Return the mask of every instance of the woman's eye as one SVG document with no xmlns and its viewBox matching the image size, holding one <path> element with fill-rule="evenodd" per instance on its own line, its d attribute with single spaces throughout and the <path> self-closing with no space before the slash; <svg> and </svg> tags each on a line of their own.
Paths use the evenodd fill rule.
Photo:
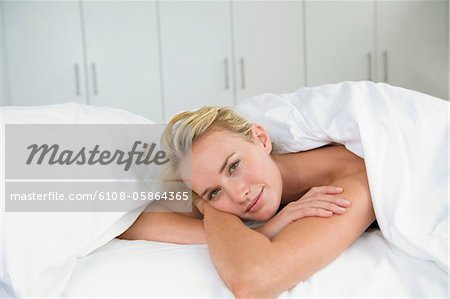
<svg viewBox="0 0 450 299">
<path fill-rule="evenodd" d="M 230 166 L 229 168 L 230 172 L 231 172 L 237 168 L 240 162 L 240 160 L 236 160 L 238 161 L 233 162 Z"/>
<path fill-rule="evenodd" d="M 219 189 L 217 188 L 213 190 L 209 193 L 208 198 L 209 200 L 213 200 L 217 195 L 217 194 L 219 191 Z"/>
<path fill-rule="evenodd" d="M 221 189 L 217 188 L 213 190 L 208 194 L 208 200 L 214 200 L 217 196 Z M 236 161 L 231 164 L 230 163 L 229 170 L 230 174 L 237 168 L 240 162 L 240 160 L 236 160 Z"/>
</svg>

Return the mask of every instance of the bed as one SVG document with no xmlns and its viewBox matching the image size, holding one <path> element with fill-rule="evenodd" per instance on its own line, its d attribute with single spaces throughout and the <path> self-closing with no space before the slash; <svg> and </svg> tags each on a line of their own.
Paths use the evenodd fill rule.
<svg viewBox="0 0 450 299">
<path fill-rule="evenodd" d="M 375 210 L 381 230 L 369 230 L 333 262 L 306 280 L 281 294 L 279 298 L 348 297 L 448 298 L 448 167 L 448 143 L 441 140 L 448 135 L 448 103 L 414 92 L 366 82 L 324 86 L 316 89 L 302 89 L 291 95 L 265 95 L 240 104 L 239 112 L 256 121 L 261 121 L 286 149 L 304 150 L 332 142 L 342 143 L 350 150 L 367 159 L 368 173 Z M 145 206 L 140 206 L 129 212 L 42 213 L 4 212 L 5 198 L 1 199 L 1 259 L 0 295 L 5 297 L 124 298 L 172 298 L 176 297 L 233 298 L 232 294 L 221 279 L 214 267 L 206 244 L 184 245 L 146 241 L 128 241 L 115 238 L 134 222 Z M 68 103 L 59 105 L 32 107 L 3 107 L 1 115 L 2 144 L 1 157 L 4 162 L 4 124 L 39 123 L 120 123 L 151 124 L 149 120 L 117 109 Z M 410 188 L 421 176 L 415 165 L 424 159 L 420 154 L 431 154 L 424 149 L 410 158 L 403 150 L 411 139 L 396 139 L 399 135 L 389 136 L 389 130 L 408 119 L 398 119 L 394 98 L 409 98 L 408 102 L 401 102 L 412 116 L 419 109 L 440 124 L 435 128 L 426 127 L 427 122 L 417 119 L 421 130 L 413 130 L 415 138 L 420 140 L 422 132 L 433 129 L 424 140 L 436 150 L 430 160 L 445 157 L 443 169 L 434 169 L 434 174 L 424 173 L 424 186 L 433 190 L 427 197 L 422 189 L 415 195 L 408 191 L 405 196 L 392 203 L 392 198 L 398 198 L 404 188 Z M 380 173 L 377 164 L 387 151 L 381 151 L 379 146 L 394 146 L 402 156 L 402 165 L 393 169 L 404 169 L 406 177 L 391 186 L 385 180 L 394 180 L 399 173 Z M 287 99 L 299 95 L 312 100 L 303 103 L 311 114 L 320 113 L 317 123 L 303 117 Z M 327 99 L 338 97 L 345 99 L 328 111 L 340 111 L 329 116 L 319 108 L 331 105 Z M 383 135 L 366 137 L 372 134 L 372 128 L 362 125 L 358 117 L 368 120 Z M 382 108 L 391 118 L 385 123 L 379 118 L 372 122 L 370 115 L 377 115 Z M 390 99 L 371 107 L 371 102 L 361 102 L 362 97 L 378 100 L 382 98 Z M 279 119 L 301 119 L 306 129 Z M 259 110 L 247 109 L 256 101 L 270 105 Z M 2 165 L 1 192 L 2 197 L 5 189 L 4 170 Z M 347 125 L 344 130 L 336 130 L 336 124 L 343 120 Z M 309 141 L 297 144 L 291 141 L 296 138 Z M 427 205 L 419 205 L 418 200 L 428 199 Z M 383 157 L 396 163 L 395 156 Z M 273 104 L 282 97 L 282 106 Z M 414 124 L 408 124 L 407 130 L 414 129 Z M 378 150 L 370 153 L 368 145 Z M 396 192 L 386 192 L 395 187 Z"/>
</svg>

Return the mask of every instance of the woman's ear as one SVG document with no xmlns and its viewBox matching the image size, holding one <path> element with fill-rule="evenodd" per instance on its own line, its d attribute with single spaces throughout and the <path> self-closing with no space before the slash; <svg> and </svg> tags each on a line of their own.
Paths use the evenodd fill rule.
<svg viewBox="0 0 450 299">
<path fill-rule="evenodd" d="M 260 125 L 256 124 L 255 123 L 252 127 L 252 135 L 255 143 L 259 145 L 263 146 L 264 150 L 267 154 L 270 154 L 272 150 L 272 143 L 269 135 L 265 129 Z"/>
</svg>

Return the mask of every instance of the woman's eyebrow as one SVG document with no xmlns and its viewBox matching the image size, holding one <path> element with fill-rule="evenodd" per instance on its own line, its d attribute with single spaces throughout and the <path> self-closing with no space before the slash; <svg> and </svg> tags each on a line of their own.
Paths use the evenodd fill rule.
<svg viewBox="0 0 450 299">
<path fill-rule="evenodd" d="M 228 156 L 227 157 L 224 162 L 220 169 L 219 174 L 222 173 L 228 162 L 229 158 L 235 154 L 235 152 L 232 153 Z"/>
<path fill-rule="evenodd" d="M 234 152 L 232 153 L 228 156 L 226 158 L 220 169 L 219 174 L 222 173 L 228 163 L 229 158 L 233 156 L 236 153 Z M 211 188 L 207 188 L 202 194 L 201 197 L 205 197 L 204 196 L 210 189 Z"/>
</svg>

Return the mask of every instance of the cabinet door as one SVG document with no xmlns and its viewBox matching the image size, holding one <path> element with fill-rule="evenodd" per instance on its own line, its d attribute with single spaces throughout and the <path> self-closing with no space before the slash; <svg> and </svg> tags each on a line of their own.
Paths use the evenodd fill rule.
<svg viewBox="0 0 450 299">
<path fill-rule="evenodd" d="M 448 99 L 449 76 L 448 71 L 448 56 L 449 18 L 448 1 L 428 1 L 381 1 L 377 3 L 378 26 L 378 80 L 391 84 L 424 92 L 441 98 Z"/>
<path fill-rule="evenodd" d="M 3 19 L 3 1 L 0 1 L 0 106 L 7 105 L 6 96 L 5 75 L 4 50 Z"/>
<path fill-rule="evenodd" d="M 235 65 L 237 100 L 243 99 L 267 92 L 278 93 L 292 92 L 304 85 L 304 72 L 303 21 L 302 1 L 237 1 L 232 3 L 233 7 L 235 60 Z"/>
<path fill-rule="evenodd" d="M 184 1 L 180 2 L 162 1 L 160 5 L 161 39 L 164 93 L 166 118 L 170 118 L 173 114 L 182 110 L 197 108 L 204 105 L 233 105 L 233 82 L 231 72 L 232 67 L 231 46 L 230 3 L 223 1 L 210 1 L 196 2 Z"/>
<path fill-rule="evenodd" d="M 86 57 L 89 91 L 89 102 L 94 105 L 101 105 L 121 108 L 147 117 L 154 121 L 158 122 L 162 120 L 162 103 L 159 58 L 157 27 L 156 1 L 83 1 L 82 4 L 85 29 Z"/>
<path fill-rule="evenodd" d="M 85 79 L 83 71 L 83 58 L 79 3 L 72 1 L 3 1 L 4 17 L 7 79 L 8 85 L 8 97 L 12 105 L 32 105 L 51 104 L 69 101 L 86 102 L 85 91 Z"/>
<path fill-rule="evenodd" d="M 373 1 L 310 1 L 305 2 L 306 31 L 307 85 L 311 86 L 349 80 L 374 80 L 374 17 L 375 9 Z"/>
</svg>

